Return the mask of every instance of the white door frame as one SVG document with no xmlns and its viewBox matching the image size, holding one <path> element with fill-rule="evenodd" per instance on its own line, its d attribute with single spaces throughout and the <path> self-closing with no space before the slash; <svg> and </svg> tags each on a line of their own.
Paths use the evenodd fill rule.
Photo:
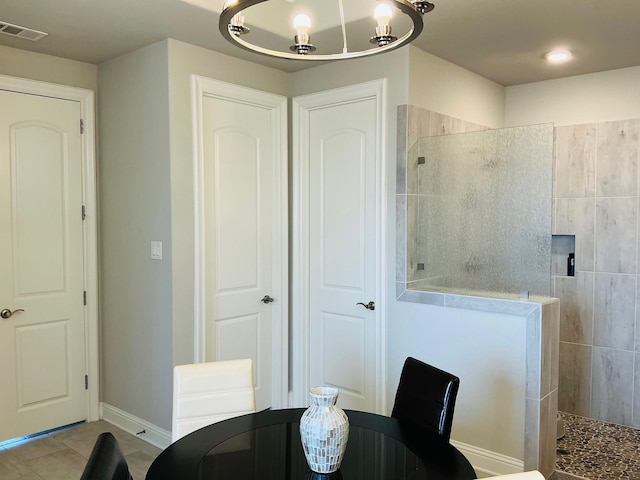
<svg viewBox="0 0 640 480">
<path fill-rule="evenodd" d="M 376 159 L 376 215 L 379 220 L 376 231 L 376 275 L 378 279 L 376 290 L 376 343 L 376 413 L 386 413 L 385 381 L 386 377 L 386 240 L 386 207 L 387 203 L 385 166 L 386 162 L 386 78 L 355 85 L 297 97 L 292 102 L 293 157 L 292 174 L 292 308 L 291 344 L 292 348 L 292 406 L 304 406 L 308 404 L 309 376 L 309 332 L 310 326 L 309 303 L 309 225 L 312 220 L 309 216 L 309 125 L 310 113 L 314 110 L 374 98 L 376 102 L 376 128 L 377 132 Z"/>
<path fill-rule="evenodd" d="M 95 145 L 95 125 L 94 92 L 90 90 L 1 75 L 0 76 L 0 89 L 19 93 L 37 95 L 79 102 L 83 122 L 82 147 L 82 174 L 83 204 L 85 208 L 85 219 L 83 223 L 84 265 L 84 288 L 86 292 L 85 323 L 85 368 L 88 376 L 87 421 L 96 421 L 100 419 L 99 404 L 99 378 L 98 287 L 97 219 Z M 79 291 L 78 301 L 82 301 Z"/>
<path fill-rule="evenodd" d="M 287 98 L 280 96 L 196 75 L 191 75 L 191 97 L 193 120 L 195 235 L 194 335 L 194 363 L 205 362 L 205 329 L 206 313 L 205 254 L 204 154 L 203 147 L 203 98 L 207 96 L 240 103 L 259 106 L 271 110 L 278 138 L 274 138 L 275 151 L 274 164 L 278 170 L 278 184 L 274 186 L 275 205 L 280 205 L 280 209 L 273 212 L 274 233 L 272 274 L 273 282 L 273 296 L 282 300 L 272 304 L 273 326 L 272 332 L 273 352 L 272 364 L 273 368 L 272 378 L 274 383 L 272 391 L 273 408 L 287 407 L 288 401 L 288 311 L 288 166 L 287 143 Z"/>
</svg>

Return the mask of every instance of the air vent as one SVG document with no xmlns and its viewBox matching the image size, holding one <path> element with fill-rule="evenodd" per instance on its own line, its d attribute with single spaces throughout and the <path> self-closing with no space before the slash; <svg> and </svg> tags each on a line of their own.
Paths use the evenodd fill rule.
<svg viewBox="0 0 640 480">
<path fill-rule="evenodd" d="M 0 33 L 29 40 L 36 41 L 48 35 L 47 33 L 12 24 L 5 22 L 0 21 Z"/>
</svg>

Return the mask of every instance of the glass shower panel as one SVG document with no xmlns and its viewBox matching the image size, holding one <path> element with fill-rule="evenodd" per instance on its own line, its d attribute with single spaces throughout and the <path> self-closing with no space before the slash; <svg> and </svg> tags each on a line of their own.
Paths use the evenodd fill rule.
<svg viewBox="0 0 640 480">
<path fill-rule="evenodd" d="M 418 141 L 417 239 L 415 261 L 424 271 L 420 277 L 422 289 L 515 293 L 526 291 L 533 295 L 549 296 L 551 292 L 551 247 L 553 124 L 545 124 L 424 138 Z"/>
</svg>

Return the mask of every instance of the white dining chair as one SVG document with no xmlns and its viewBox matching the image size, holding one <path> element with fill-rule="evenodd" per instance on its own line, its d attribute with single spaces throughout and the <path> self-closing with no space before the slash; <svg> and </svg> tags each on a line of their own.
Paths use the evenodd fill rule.
<svg viewBox="0 0 640 480">
<path fill-rule="evenodd" d="M 530 471 L 513 474 L 502 475 L 489 477 L 493 479 L 510 480 L 545 480 L 544 476 L 538 471 L 534 470 L 535 471 Z"/>
<path fill-rule="evenodd" d="M 252 413 L 256 411 L 252 363 L 251 359 L 223 361 L 174 366 L 172 433 L 172 442 L 196 430 L 211 424 L 236 416 Z"/>
</svg>

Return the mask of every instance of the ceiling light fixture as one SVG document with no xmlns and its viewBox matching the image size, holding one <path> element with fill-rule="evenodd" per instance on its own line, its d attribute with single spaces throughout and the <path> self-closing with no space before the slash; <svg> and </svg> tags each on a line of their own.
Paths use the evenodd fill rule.
<svg viewBox="0 0 640 480">
<path fill-rule="evenodd" d="M 563 50 L 554 50 L 549 52 L 545 54 L 545 58 L 551 63 L 564 63 L 571 60 L 572 56 L 571 52 L 567 50 L 561 49 Z"/>
<path fill-rule="evenodd" d="M 326 54 L 312 54 L 317 49 L 310 41 L 309 31 L 311 27 L 311 20 L 307 14 L 297 14 L 293 22 L 293 27 L 295 31 L 294 44 L 289 48 L 290 52 L 282 50 L 273 49 L 246 41 L 242 36 L 248 34 L 250 30 L 244 23 L 243 11 L 257 4 L 274 0 L 227 0 L 220 15 L 219 29 L 224 38 L 231 43 L 244 49 L 262 54 L 285 59 L 323 61 L 356 58 L 387 52 L 408 44 L 420 35 L 424 26 L 422 16 L 434 9 L 434 4 L 423 0 L 376 0 L 381 2 L 374 11 L 374 17 L 378 23 L 375 29 L 375 34 L 369 41 L 377 46 L 354 51 L 349 51 L 347 47 L 345 19 L 343 4 L 343 0 L 338 0 L 338 6 L 342 31 L 343 43 L 342 52 Z M 399 38 L 391 34 L 390 20 L 393 12 L 394 7 L 409 18 L 412 24 L 406 33 Z M 322 8 L 326 8 L 327 0 L 323 0 Z"/>
</svg>

